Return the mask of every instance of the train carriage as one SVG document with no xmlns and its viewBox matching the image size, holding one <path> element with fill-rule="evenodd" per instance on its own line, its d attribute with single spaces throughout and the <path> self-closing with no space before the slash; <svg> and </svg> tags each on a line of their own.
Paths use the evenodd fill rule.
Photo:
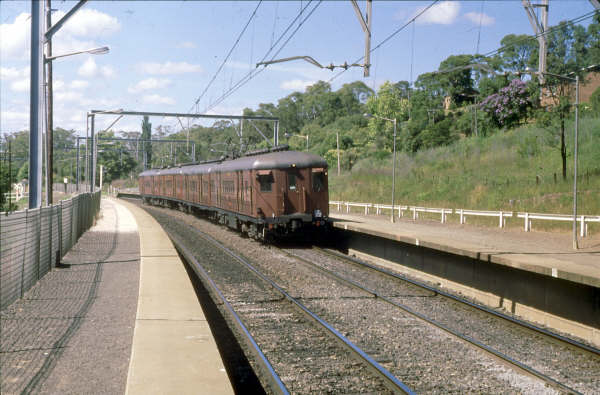
<svg viewBox="0 0 600 395">
<path fill-rule="evenodd" d="M 148 170 L 140 174 L 140 190 L 145 203 L 161 204 L 205 213 L 210 217 L 239 230 L 255 238 L 264 238 L 274 235 L 278 236 L 328 227 L 328 199 L 327 162 L 321 157 L 308 153 L 293 151 L 285 151 L 281 149 L 274 151 L 259 152 L 236 159 L 168 168 Z"/>
</svg>

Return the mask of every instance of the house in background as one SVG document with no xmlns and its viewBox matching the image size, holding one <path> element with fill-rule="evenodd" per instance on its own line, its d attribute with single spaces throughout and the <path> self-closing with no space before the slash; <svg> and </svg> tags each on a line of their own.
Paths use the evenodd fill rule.
<svg viewBox="0 0 600 395">
<path fill-rule="evenodd" d="M 590 71 L 580 83 L 579 96 L 580 103 L 589 102 L 594 91 L 600 87 L 600 71 Z M 558 98 L 554 96 L 552 91 L 548 88 L 543 88 L 541 94 L 540 103 L 542 107 L 550 107 L 556 105 Z M 565 83 L 554 89 L 554 93 L 559 92 L 569 96 L 574 103 L 575 99 L 575 83 Z M 596 68 L 599 66 L 592 66 L 589 68 Z"/>
</svg>

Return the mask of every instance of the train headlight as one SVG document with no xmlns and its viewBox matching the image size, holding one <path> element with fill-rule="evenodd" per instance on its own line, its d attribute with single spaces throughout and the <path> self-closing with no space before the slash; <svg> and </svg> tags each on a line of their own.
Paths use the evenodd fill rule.
<svg viewBox="0 0 600 395">
<path fill-rule="evenodd" d="M 316 218 L 320 218 L 322 217 L 322 213 L 321 211 L 317 209 L 317 210 L 314 211 L 314 217 Z"/>
</svg>

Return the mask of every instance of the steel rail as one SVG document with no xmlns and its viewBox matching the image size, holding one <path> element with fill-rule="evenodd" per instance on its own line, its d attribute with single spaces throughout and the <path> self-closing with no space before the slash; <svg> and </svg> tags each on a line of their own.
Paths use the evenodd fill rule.
<svg viewBox="0 0 600 395">
<path fill-rule="evenodd" d="M 437 328 L 442 330 L 464 342 L 466 342 L 472 345 L 513 368 L 527 375 L 543 381 L 552 386 L 569 392 L 570 393 L 581 394 L 580 392 L 559 382 L 537 370 L 518 361 L 501 352 L 494 349 L 468 336 L 458 332 L 422 314 L 403 304 L 396 302 L 381 294 L 364 286 L 353 280 L 344 277 L 330 270 L 316 264 L 303 257 L 285 250 L 279 250 L 289 256 L 297 259 L 304 263 L 321 271 L 325 274 L 337 280 L 347 284 L 372 295 L 376 298 L 394 306 L 415 317 Z"/>
<path fill-rule="evenodd" d="M 217 297 L 219 301 L 224 307 L 239 331 L 243 336 L 243 340 L 254 355 L 256 360 L 269 380 L 269 384 L 275 392 L 288 395 L 289 391 L 283 383 L 247 328 L 226 298 L 201 264 L 197 260 L 191 252 L 186 248 L 184 244 L 177 236 L 167 229 L 163 228 L 169 236 L 175 247 L 181 254 L 204 284 L 208 286 L 210 293 Z"/>
<path fill-rule="evenodd" d="M 421 282 L 368 263 L 356 258 L 345 255 L 336 251 L 322 249 L 318 247 L 313 247 L 317 250 L 325 254 L 332 255 L 342 260 L 349 261 L 359 266 L 363 266 L 381 273 L 430 291 L 457 302 L 464 304 L 483 312 L 505 320 L 520 326 L 527 330 L 537 334 L 542 334 L 559 344 L 567 346 L 577 350 L 586 352 L 596 357 L 600 357 L 600 349 L 594 347 L 577 341 L 511 316 L 499 312 L 482 305 L 474 303 L 468 300 L 439 289 L 433 287 Z"/>
<path fill-rule="evenodd" d="M 362 350 L 344 336 L 331 325 L 310 310 L 273 281 L 264 275 L 247 260 L 234 252 L 209 235 L 197 229 L 190 225 L 186 225 L 190 230 L 217 247 L 234 259 L 243 265 L 256 276 L 267 283 L 276 290 L 288 301 L 294 306 L 301 310 L 305 315 L 323 327 L 344 347 L 349 350 L 366 364 L 369 369 L 378 377 L 382 379 L 386 387 L 395 393 L 415 394 L 410 388 L 393 375 Z"/>
</svg>

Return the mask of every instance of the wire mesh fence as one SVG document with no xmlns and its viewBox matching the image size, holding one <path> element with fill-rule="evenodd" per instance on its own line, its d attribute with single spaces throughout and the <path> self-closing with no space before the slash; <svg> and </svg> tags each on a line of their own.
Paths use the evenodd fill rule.
<svg viewBox="0 0 600 395">
<path fill-rule="evenodd" d="M 6 215 L 0 212 L 0 310 L 4 309 L 17 299 L 21 298 L 34 284 L 55 266 L 60 260 L 73 246 L 84 232 L 91 227 L 100 209 L 100 190 L 93 193 L 83 193 L 58 203 L 51 206 L 15 212 Z"/>
<path fill-rule="evenodd" d="M 53 183 L 53 191 L 62 192 L 66 194 L 74 194 L 79 193 L 88 192 L 90 188 L 89 184 L 83 183 L 76 184 L 70 183 Z"/>
</svg>

